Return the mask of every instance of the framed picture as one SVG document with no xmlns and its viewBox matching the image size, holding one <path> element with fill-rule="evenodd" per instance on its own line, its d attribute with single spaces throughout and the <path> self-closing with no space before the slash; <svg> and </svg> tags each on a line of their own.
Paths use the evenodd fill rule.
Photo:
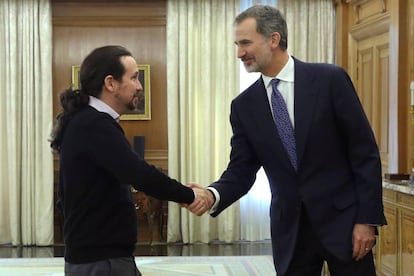
<svg viewBox="0 0 414 276">
<path fill-rule="evenodd" d="M 120 118 L 120 120 L 151 120 L 151 104 L 150 81 L 150 64 L 141 64 L 137 66 L 139 73 L 138 78 L 143 88 L 138 97 L 139 102 L 135 110 L 129 112 L 124 114 Z M 79 89 L 80 85 L 79 76 L 80 66 L 74 65 L 72 68 L 72 85 L 73 89 Z"/>
</svg>

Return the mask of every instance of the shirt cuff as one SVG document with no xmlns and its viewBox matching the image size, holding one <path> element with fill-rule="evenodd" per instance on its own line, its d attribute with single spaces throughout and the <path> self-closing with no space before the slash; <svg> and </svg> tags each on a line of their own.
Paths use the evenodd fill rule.
<svg viewBox="0 0 414 276">
<path fill-rule="evenodd" d="M 220 199 L 220 195 L 216 189 L 212 187 L 207 187 L 207 189 L 211 191 L 214 195 L 215 199 L 215 201 L 209 212 L 209 214 L 210 214 L 214 213 L 217 209 Z"/>
</svg>

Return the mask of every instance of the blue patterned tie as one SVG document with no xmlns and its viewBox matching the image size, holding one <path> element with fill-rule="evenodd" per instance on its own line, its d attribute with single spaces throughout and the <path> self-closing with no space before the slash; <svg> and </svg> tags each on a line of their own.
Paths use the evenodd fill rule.
<svg viewBox="0 0 414 276">
<path fill-rule="evenodd" d="M 296 144 L 295 140 L 293 127 L 289 117 L 286 104 L 280 92 L 277 88 L 277 86 L 280 80 L 278 79 L 272 79 L 271 84 L 272 84 L 272 88 L 271 103 L 273 111 L 275 123 L 281 140 L 287 152 L 292 165 L 297 172 Z"/>
</svg>

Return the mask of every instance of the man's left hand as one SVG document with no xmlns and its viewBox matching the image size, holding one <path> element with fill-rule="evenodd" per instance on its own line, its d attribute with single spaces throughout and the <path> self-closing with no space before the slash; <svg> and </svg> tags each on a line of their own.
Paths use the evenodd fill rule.
<svg viewBox="0 0 414 276">
<path fill-rule="evenodd" d="M 372 249 L 375 244 L 375 226 L 364 224 L 356 224 L 354 225 L 353 234 L 353 258 L 358 261 L 359 260 L 366 256 Z"/>
</svg>

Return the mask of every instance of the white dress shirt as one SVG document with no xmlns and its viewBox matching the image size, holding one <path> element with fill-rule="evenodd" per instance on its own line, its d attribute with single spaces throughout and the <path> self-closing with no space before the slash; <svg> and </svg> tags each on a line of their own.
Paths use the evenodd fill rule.
<svg viewBox="0 0 414 276">
<path fill-rule="evenodd" d="M 93 96 L 89 96 L 89 106 L 93 107 L 94 108 L 98 111 L 103 112 L 108 114 L 116 120 L 118 120 L 118 119 L 120 116 L 116 111 L 104 102 L 101 100 Z"/>
<path fill-rule="evenodd" d="M 273 114 L 273 110 L 271 104 L 272 85 L 270 83 L 272 79 L 276 78 L 280 80 L 277 88 L 280 92 L 286 104 L 289 115 L 293 127 L 294 129 L 294 63 L 293 58 L 289 55 L 288 61 L 282 69 L 277 76 L 266 76 L 262 74 L 262 78 L 267 91 L 269 102 L 270 107 Z"/>
</svg>

